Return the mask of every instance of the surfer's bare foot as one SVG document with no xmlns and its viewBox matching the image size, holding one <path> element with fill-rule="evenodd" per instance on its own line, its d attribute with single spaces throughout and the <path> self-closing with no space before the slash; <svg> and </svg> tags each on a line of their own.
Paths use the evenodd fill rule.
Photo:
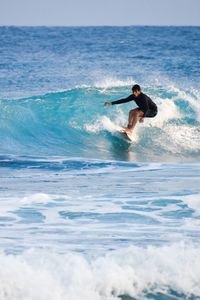
<svg viewBox="0 0 200 300">
<path fill-rule="evenodd" d="M 127 127 L 126 132 L 127 134 L 132 135 L 133 131 L 134 130 L 132 130 L 128 128 Z"/>
<path fill-rule="evenodd" d="M 121 130 L 121 132 L 125 132 L 124 133 L 126 132 L 128 128 L 123 126 Z"/>
</svg>

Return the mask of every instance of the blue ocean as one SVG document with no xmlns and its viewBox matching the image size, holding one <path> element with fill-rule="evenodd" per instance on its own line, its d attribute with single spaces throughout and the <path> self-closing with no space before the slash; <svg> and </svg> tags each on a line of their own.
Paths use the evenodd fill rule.
<svg viewBox="0 0 200 300">
<path fill-rule="evenodd" d="M 0 300 L 193 300 L 200 299 L 200 75 L 200 27 L 32 27 L 11 27 L 0 27 Z M 126 141 L 115 129 L 127 125 L 128 111 L 136 106 L 134 102 L 107 107 L 103 103 L 124 98 L 131 94 L 131 86 L 136 83 L 141 85 L 142 89 L 158 106 L 158 116 L 136 125 L 133 142 Z"/>
</svg>

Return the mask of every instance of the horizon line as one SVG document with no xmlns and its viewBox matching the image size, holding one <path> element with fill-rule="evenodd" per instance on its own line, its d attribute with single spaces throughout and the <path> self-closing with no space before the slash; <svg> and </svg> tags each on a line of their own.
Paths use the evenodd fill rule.
<svg viewBox="0 0 200 300">
<path fill-rule="evenodd" d="M 189 25 L 183 24 L 185 25 L 178 24 L 180 25 L 170 24 L 164 24 L 160 25 L 156 24 L 143 24 L 117 25 L 80 25 L 45 25 L 43 24 L 39 25 L 34 25 L 12 24 L 0 24 L 0 27 L 200 27 L 200 25 Z"/>
</svg>

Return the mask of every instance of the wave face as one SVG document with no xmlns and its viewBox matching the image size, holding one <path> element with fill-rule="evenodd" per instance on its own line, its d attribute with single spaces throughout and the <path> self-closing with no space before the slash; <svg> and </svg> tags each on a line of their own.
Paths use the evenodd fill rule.
<svg viewBox="0 0 200 300">
<path fill-rule="evenodd" d="M 117 127 L 127 124 L 128 110 L 135 106 L 134 102 L 108 107 L 103 106 L 104 101 L 111 101 L 125 97 L 130 94 L 132 80 L 126 82 L 107 79 L 106 81 L 92 86 L 84 86 L 65 91 L 50 93 L 44 95 L 12 100 L 5 99 L 0 101 L 1 118 L 0 123 L 0 137 L 1 141 L 0 152 L 8 154 L 38 156 L 49 155 L 85 157 L 134 161 L 194 161 L 200 158 L 200 116 L 199 91 L 195 89 L 188 91 L 184 91 L 172 85 L 165 86 L 159 85 L 145 86 L 143 90 L 158 104 L 159 114 L 154 119 L 146 119 L 144 124 L 138 124 L 135 133 L 135 141 L 132 145 L 124 141 L 116 132 Z"/>
</svg>

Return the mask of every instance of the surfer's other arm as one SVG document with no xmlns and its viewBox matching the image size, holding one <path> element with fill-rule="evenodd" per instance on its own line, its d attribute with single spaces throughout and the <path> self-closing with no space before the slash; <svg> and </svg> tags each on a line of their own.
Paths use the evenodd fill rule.
<svg viewBox="0 0 200 300">
<path fill-rule="evenodd" d="M 133 95 L 131 95 L 126 98 L 121 99 L 116 101 L 110 102 L 105 102 L 104 105 L 107 106 L 118 104 L 120 104 L 132 101 L 133 99 Z"/>
</svg>

